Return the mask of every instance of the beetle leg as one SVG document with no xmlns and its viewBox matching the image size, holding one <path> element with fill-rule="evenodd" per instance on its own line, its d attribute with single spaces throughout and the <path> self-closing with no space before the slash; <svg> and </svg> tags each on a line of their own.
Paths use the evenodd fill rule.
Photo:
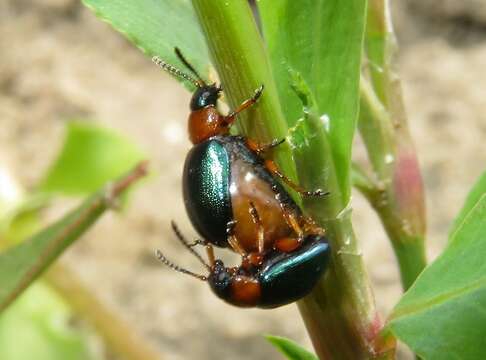
<svg viewBox="0 0 486 360">
<path fill-rule="evenodd" d="M 247 254 L 244 250 L 240 245 L 236 237 L 237 236 L 232 235 L 228 237 L 228 242 L 233 250 L 237 253 L 241 255 L 243 258 L 247 256 Z"/>
<path fill-rule="evenodd" d="M 259 254 L 262 254 L 264 251 L 264 228 L 262 224 L 261 219 L 256 208 L 253 203 L 250 200 L 249 204 L 250 206 L 249 211 L 253 222 L 257 228 L 258 250 Z"/>
<path fill-rule="evenodd" d="M 290 228 L 296 233 L 299 240 L 303 239 L 304 235 L 304 232 L 299 222 L 299 218 L 295 213 L 295 212 L 288 208 L 288 206 L 281 200 L 281 196 L 277 192 L 276 197 L 276 198 L 280 206 L 283 215 L 285 220 Z"/>
<path fill-rule="evenodd" d="M 294 190 L 300 194 L 304 196 L 322 196 L 327 195 L 330 193 L 322 190 L 323 189 L 319 189 L 312 191 L 308 191 L 303 188 L 299 185 L 295 183 L 281 172 L 276 164 L 273 160 L 265 160 L 265 166 L 271 173 L 279 178 L 287 185 Z"/>
<path fill-rule="evenodd" d="M 226 232 L 228 237 L 227 240 L 231 247 L 234 251 L 242 256 L 244 259 L 247 255 L 246 251 L 241 247 L 237 238 L 234 234 L 234 228 L 237 222 L 234 220 L 227 222 Z"/>
<path fill-rule="evenodd" d="M 214 266 L 215 262 L 215 258 L 213 246 L 211 244 L 207 243 L 206 247 L 206 251 L 208 259 L 209 264 L 211 268 Z"/>
<path fill-rule="evenodd" d="M 285 252 L 289 252 L 293 251 L 300 246 L 304 239 L 305 233 L 301 225 L 302 216 L 296 213 L 290 209 L 282 199 L 280 193 L 278 193 L 276 187 L 271 187 L 276 193 L 275 197 L 281 209 L 284 218 L 288 226 L 293 230 L 297 237 L 286 237 L 276 240 L 275 244 L 275 248 L 281 251 Z"/>
<path fill-rule="evenodd" d="M 247 147 L 259 155 L 259 156 L 268 151 L 280 145 L 286 141 L 286 139 L 284 138 L 279 140 L 275 139 L 270 143 L 258 143 L 257 141 L 250 139 L 246 138 L 246 143 Z"/>
<path fill-rule="evenodd" d="M 255 92 L 253 96 L 242 103 L 233 111 L 228 114 L 228 115 L 224 117 L 224 120 L 227 125 L 228 126 L 232 124 L 239 113 L 250 107 L 256 103 L 262 94 L 264 87 L 262 84 Z"/>
<path fill-rule="evenodd" d="M 304 215 L 303 217 L 304 225 L 304 231 L 307 233 L 319 235 L 323 235 L 325 234 L 325 230 L 324 229 L 317 225 L 313 219 L 309 217 Z"/>
</svg>

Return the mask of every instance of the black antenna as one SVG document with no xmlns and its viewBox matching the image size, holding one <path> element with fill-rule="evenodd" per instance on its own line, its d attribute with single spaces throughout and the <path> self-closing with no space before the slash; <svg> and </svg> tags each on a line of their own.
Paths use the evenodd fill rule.
<svg viewBox="0 0 486 360">
<path fill-rule="evenodd" d="M 152 59 L 153 62 L 160 67 L 166 71 L 172 74 L 180 77 L 190 82 L 197 87 L 200 88 L 204 82 L 203 83 L 201 79 L 197 80 L 170 64 L 169 64 L 157 56 L 154 56 Z"/>
<path fill-rule="evenodd" d="M 196 77 L 199 80 L 200 84 L 200 85 L 204 86 L 207 84 L 206 83 L 199 74 L 194 68 L 186 59 L 182 54 L 182 53 L 179 48 L 175 47 L 174 49 L 177 56 L 180 60 Z"/>
<path fill-rule="evenodd" d="M 179 240 L 196 258 L 210 271 L 212 271 L 211 270 L 210 266 L 206 263 L 200 254 L 191 247 L 191 246 L 180 231 L 178 227 L 174 221 L 171 221 L 171 225 L 174 232 Z"/>
<path fill-rule="evenodd" d="M 174 270 L 194 277 L 198 279 L 203 281 L 207 281 L 207 277 L 203 275 L 197 274 L 195 273 L 180 267 L 175 264 L 167 259 L 162 253 L 160 250 L 156 250 L 156 255 L 159 260 L 163 263 L 170 268 Z"/>
</svg>

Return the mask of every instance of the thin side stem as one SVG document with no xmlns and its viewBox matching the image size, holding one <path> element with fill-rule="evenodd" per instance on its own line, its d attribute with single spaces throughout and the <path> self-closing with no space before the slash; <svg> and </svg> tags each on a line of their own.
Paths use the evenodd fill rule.
<svg viewBox="0 0 486 360">
<path fill-rule="evenodd" d="M 66 266 L 61 262 L 54 263 L 45 276 L 50 285 L 63 296 L 63 297 L 75 311 L 83 316 L 86 320 L 92 324 L 108 345 L 109 349 L 124 359 L 129 360 L 162 360 L 161 355 L 122 320 L 108 309 L 85 287 L 77 276 Z"/>
<path fill-rule="evenodd" d="M 361 82 L 361 105 L 359 126 L 360 132 L 367 148 L 369 157 L 380 186 L 373 191 L 357 187 L 365 196 L 376 211 L 383 225 L 392 244 L 399 265 L 403 289 L 408 289 L 426 265 L 426 259 L 424 242 L 425 238 L 425 217 L 422 181 L 413 147 L 404 145 L 410 140 L 406 137 L 399 138 L 398 131 L 403 134 L 404 128 L 395 129 L 392 125 L 392 119 L 375 94 L 368 82 L 363 78 Z"/>
<path fill-rule="evenodd" d="M 361 86 L 361 106 L 359 124 L 360 133 L 365 143 L 370 161 L 377 180 L 381 187 L 373 194 L 369 192 L 365 194 L 377 212 L 392 244 L 398 261 L 404 290 L 408 289 L 426 265 L 425 244 L 425 234 L 426 228 L 424 188 L 416 154 L 408 129 L 398 73 L 396 56 L 397 48 L 390 15 L 390 5 L 388 0 L 369 0 L 365 45 L 368 78 L 362 77 Z"/>
<path fill-rule="evenodd" d="M 89 198 L 79 206 L 51 225 L 40 231 L 20 244 L 9 249 L 0 255 L 23 260 L 17 263 L 15 271 L 15 277 L 11 278 L 0 291 L 0 312 L 8 306 L 49 266 L 53 263 L 62 252 L 82 235 L 104 212 L 118 201 L 118 197 L 133 184 L 147 174 L 147 162 L 140 162 L 137 166 L 120 179 L 116 181 L 101 192 Z M 33 246 L 37 251 L 36 256 L 22 259 L 21 254 L 26 251 L 30 251 Z M 8 269 L 12 264 L 11 260 L 3 262 L 3 270 Z"/>
</svg>

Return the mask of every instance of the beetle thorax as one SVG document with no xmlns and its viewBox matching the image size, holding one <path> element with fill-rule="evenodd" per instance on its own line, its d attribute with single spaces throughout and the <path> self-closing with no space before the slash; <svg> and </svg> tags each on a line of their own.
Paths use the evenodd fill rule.
<svg viewBox="0 0 486 360">
<path fill-rule="evenodd" d="M 215 106 L 211 105 L 198 110 L 192 111 L 189 117 L 188 124 L 188 130 L 190 139 L 193 144 L 198 144 L 214 136 L 228 133 L 228 128 L 224 120 L 224 118 L 219 112 Z"/>
</svg>

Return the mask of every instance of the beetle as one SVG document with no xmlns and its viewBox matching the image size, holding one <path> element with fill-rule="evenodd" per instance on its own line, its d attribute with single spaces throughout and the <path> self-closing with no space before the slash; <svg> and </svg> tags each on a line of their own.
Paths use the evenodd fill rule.
<svg viewBox="0 0 486 360">
<path fill-rule="evenodd" d="M 189 137 L 193 145 L 185 160 L 183 176 L 183 192 L 186 209 L 192 223 L 203 239 L 188 243 L 173 221 L 172 228 L 180 241 L 207 269 L 209 275 L 201 275 L 180 267 L 170 261 L 157 249 L 157 258 L 171 268 L 207 282 L 218 297 L 231 304 L 242 307 L 273 308 L 293 302 L 308 294 L 313 288 L 325 269 L 329 258 L 330 249 L 323 230 L 304 214 L 278 179 L 303 196 L 322 196 L 328 193 L 321 190 L 307 191 L 292 181 L 281 172 L 273 160 L 264 158 L 265 153 L 284 141 L 274 141 L 269 144 L 262 144 L 243 136 L 230 135 L 229 130 L 237 115 L 257 102 L 263 91 L 263 85 L 256 90 L 254 95 L 227 115 L 221 114 L 216 105 L 223 89 L 214 83 L 208 85 L 176 47 L 175 52 L 183 64 L 188 68 L 195 78 L 156 57 L 152 60 L 168 72 L 191 82 L 196 88 L 191 100 L 188 127 Z M 242 261 L 239 267 L 228 267 L 219 259 L 215 258 L 213 246 L 228 248 L 241 255 Z M 193 247 L 204 244 L 208 257 L 208 264 Z"/>
<path fill-rule="evenodd" d="M 196 89 L 190 102 L 190 113 L 188 121 L 188 133 L 193 146 L 186 157 L 183 175 L 183 193 L 186 210 L 193 225 L 202 238 L 198 243 L 209 244 L 233 250 L 242 256 L 243 260 L 256 264 L 261 261 L 265 252 L 276 249 L 285 252 L 292 252 L 301 245 L 306 234 L 322 234 L 323 230 L 316 225 L 309 217 L 304 216 L 299 207 L 277 179 L 278 179 L 303 196 L 320 196 L 328 194 L 320 189 L 313 191 L 306 191 L 283 174 L 273 160 L 264 158 L 265 153 L 284 141 L 274 141 L 269 144 L 262 144 L 246 137 L 229 135 L 229 130 L 239 113 L 255 104 L 262 95 L 263 85 L 258 88 L 252 97 L 244 101 L 233 111 L 226 115 L 221 114 L 217 108 L 217 103 L 222 91 L 221 86 L 205 82 L 191 64 L 184 58 L 179 49 L 175 48 L 176 55 L 195 77 L 187 74 L 157 57 L 152 58 L 154 62 L 168 72 L 191 82 Z"/>
<path fill-rule="evenodd" d="M 248 269 L 243 266 L 237 267 L 226 267 L 222 261 L 215 258 L 211 247 L 207 247 L 209 264 L 193 248 L 182 235 L 173 221 L 172 228 L 180 241 L 209 271 L 209 275 L 200 275 L 179 267 L 167 259 L 161 252 L 157 250 L 157 257 L 165 264 L 175 270 L 192 276 L 200 280 L 207 282 L 215 295 L 229 304 L 241 307 L 273 308 L 289 304 L 307 295 L 314 287 L 326 268 L 330 257 L 330 248 L 326 238 L 322 235 L 311 234 L 305 235 L 301 246 L 296 250 L 290 253 L 273 250 L 266 253 L 260 266 Z"/>
</svg>

